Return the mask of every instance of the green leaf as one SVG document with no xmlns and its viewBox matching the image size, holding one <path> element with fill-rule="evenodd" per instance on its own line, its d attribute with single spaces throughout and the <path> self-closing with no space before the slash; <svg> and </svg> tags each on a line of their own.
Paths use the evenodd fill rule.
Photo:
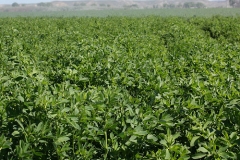
<svg viewBox="0 0 240 160">
<path fill-rule="evenodd" d="M 0 78 L 0 80 L 4 80 L 5 81 L 10 79 L 10 77 L 8 76 L 4 76 Z"/>
<path fill-rule="evenodd" d="M 64 103 L 68 103 L 70 101 L 66 99 L 60 99 L 62 100 L 58 103 L 60 104 Z"/>
<path fill-rule="evenodd" d="M 137 126 L 135 129 L 135 132 L 133 134 L 141 136 L 143 136 L 149 133 L 147 131 L 143 131 L 142 127 L 141 126 Z"/>
<path fill-rule="evenodd" d="M 65 113 L 70 111 L 70 108 L 68 107 L 65 108 L 60 111 L 63 113 Z"/>
<path fill-rule="evenodd" d="M 198 148 L 197 150 L 204 153 L 208 153 L 209 152 L 206 148 L 202 147 Z"/>
<path fill-rule="evenodd" d="M 198 153 L 193 156 L 191 157 L 194 159 L 200 159 L 206 156 L 206 154 L 204 153 Z"/>
<path fill-rule="evenodd" d="M 70 140 L 70 138 L 65 136 L 61 136 L 63 137 L 59 137 L 56 142 L 56 143 L 60 143 L 65 142 L 69 140 Z"/>
<path fill-rule="evenodd" d="M 218 152 L 218 155 L 224 159 L 229 159 L 229 153 L 225 152 Z"/>
<path fill-rule="evenodd" d="M 237 153 L 229 152 L 221 152 L 223 153 L 219 153 L 219 156 L 224 158 L 227 159 L 237 159 Z"/>
<path fill-rule="evenodd" d="M 43 123 L 44 122 L 40 122 L 35 130 L 37 132 L 41 131 Z"/>
<path fill-rule="evenodd" d="M 223 152 L 227 152 L 225 151 L 229 148 L 227 146 L 225 147 L 220 147 L 218 151 L 218 153 Z"/>
<path fill-rule="evenodd" d="M 148 134 L 147 137 L 147 139 L 153 140 L 155 143 L 158 139 L 158 138 L 151 134 Z"/>
<path fill-rule="evenodd" d="M 129 141 L 136 143 L 137 143 L 136 137 L 137 139 L 137 137 L 133 135 L 133 136 L 130 137 Z"/>
<path fill-rule="evenodd" d="M 232 132 L 230 136 L 230 138 L 236 140 L 237 138 L 237 133 L 236 132 Z"/>
<path fill-rule="evenodd" d="M 20 126 L 24 131 L 24 126 L 23 125 L 19 120 L 15 120 Z"/>
<path fill-rule="evenodd" d="M 168 114 L 165 115 L 163 115 L 162 120 L 167 121 L 165 122 L 171 121 L 174 119 Z"/>
<path fill-rule="evenodd" d="M 168 149 L 166 149 L 166 152 L 165 159 L 171 159 L 171 157 L 170 153 Z"/>
<path fill-rule="evenodd" d="M 230 105 L 235 105 L 239 104 L 240 99 L 236 99 L 232 100 L 229 104 Z"/>
<path fill-rule="evenodd" d="M 67 122 L 73 127 L 78 130 L 80 130 L 80 126 L 76 123 L 77 121 L 77 119 L 75 119 L 75 122 L 73 118 L 70 118 L 66 117 Z"/>
<path fill-rule="evenodd" d="M 86 82 L 90 81 L 89 80 L 89 79 L 85 77 L 81 77 L 80 76 L 79 81 Z"/>
<path fill-rule="evenodd" d="M 201 136 L 197 136 L 193 137 L 190 143 L 190 145 L 192 148 L 195 144 L 195 141 Z"/>
<path fill-rule="evenodd" d="M 146 131 L 138 131 L 133 133 L 136 135 L 143 136 L 149 133 Z"/>
<path fill-rule="evenodd" d="M 165 146 L 167 147 L 167 142 L 164 138 L 164 140 L 161 140 L 160 143 Z"/>
<path fill-rule="evenodd" d="M 43 140 L 39 140 L 39 143 L 47 143 L 47 141 Z"/>
<path fill-rule="evenodd" d="M 70 87 L 69 90 L 70 95 L 73 95 L 75 91 L 74 91 L 73 87 Z"/>
<path fill-rule="evenodd" d="M 180 133 L 175 133 L 177 134 L 172 135 L 172 139 L 175 140 L 179 137 L 180 137 Z"/>
<path fill-rule="evenodd" d="M 136 141 L 137 136 L 133 135 L 130 137 L 130 138 L 125 144 L 128 146 L 132 143 L 130 142 L 137 143 L 137 139 Z"/>
<path fill-rule="evenodd" d="M 156 118 L 152 115 L 147 115 L 143 120 L 143 121 L 147 121 L 153 118 Z"/>
<path fill-rule="evenodd" d="M 12 143 L 11 141 L 10 143 L 9 139 L 8 141 L 6 137 L 3 136 L 5 135 L 1 135 L 0 140 L 0 152 L 1 154 L 1 150 L 6 149 L 11 147 Z"/>
<path fill-rule="evenodd" d="M 21 134 L 17 131 L 15 131 L 11 134 L 14 136 Z"/>
<path fill-rule="evenodd" d="M 19 96 L 17 97 L 19 101 L 24 102 L 24 98 L 21 96 Z"/>
</svg>

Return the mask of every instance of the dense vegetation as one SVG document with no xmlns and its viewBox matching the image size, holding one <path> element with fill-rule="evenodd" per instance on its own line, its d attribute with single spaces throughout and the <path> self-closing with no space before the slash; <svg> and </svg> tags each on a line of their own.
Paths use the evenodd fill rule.
<svg viewBox="0 0 240 160">
<path fill-rule="evenodd" d="M 68 159 L 72 160 L 87 159 L 169 159 L 173 160 L 202 159 L 240 159 L 240 105 L 240 32 L 240 18 L 214 16 L 210 18 L 181 18 L 177 17 L 165 18 L 151 16 L 139 18 L 113 17 L 101 18 L 0 18 L 0 154 L 0 159 L 24 160 L 31 159 Z"/>
</svg>

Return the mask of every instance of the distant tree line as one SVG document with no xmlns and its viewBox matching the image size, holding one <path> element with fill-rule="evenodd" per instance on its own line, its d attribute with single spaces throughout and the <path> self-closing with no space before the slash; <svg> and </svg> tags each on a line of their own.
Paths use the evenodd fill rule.
<svg viewBox="0 0 240 160">
<path fill-rule="evenodd" d="M 240 1 L 238 0 L 229 0 L 229 5 L 233 7 L 240 7 Z"/>
<path fill-rule="evenodd" d="M 199 2 L 186 2 L 182 4 L 181 3 L 177 4 L 169 3 L 164 3 L 162 7 L 165 8 L 206 8 L 206 7 L 203 3 Z M 229 0 L 229 5 L 232 7 L 240 7 L 240 0 Z M 52 3 L 47 3 L 41 2 L 36 5 L 39 7 L 51 7 L 52 5 Z M 130 5 L 124 5 L 124 8 L 138 8 L 138 6 L 137 4 L 134 4 Z M 83 3 L 76 2 L 75 4 L 74 2 L 74 6 L 86 6 L 86 3 L 81 2 Z M 21 5 L 16 2 L 14 2 L 13 4 L 12 2 L 12 7 L 26 6 L 24 5 L 25 4 Z M 161 8 L 157 5 L 153 5 L 153 8 Z M 107 4 L 100 4 L 101 7 L 103 7 Z M 96 6 L 96 4 L 92 4 L 91 6 Z M 107 7 L 110 7 L 110 5 L 107 5 Z"/>
<path fill-rule="evenodd" d="M 52 3 L 47 3 L 41 2 L 36 5 L 39 7 L 51 7 L 52 5 Z"/>
<path fill-rule="evenodd" d="M 138 8 L 138 5 L 136 4 L 132 4 L 130 5 L 124 5 L 123 7 L 126 9 Z"/>
<path fill-rule="evenodd" d="M 183 4 L 176 4 L 178 5 L 174 4 L 166 4 L 168 3 L 163 4 L 163 8 L 205 8 L 206 7 L 203 3 L 199 2 L 195 3 L 196 2 L 186 2 Z M 156 6 L 153 6 L 153 8 L 156 8 Z"/>
<path fill-rule="evenodd" d="M 12 7 L 19 7 L 20 6 L 17 2 L 13 2 L 15 3 L 12 3 Z"/>
<path fill-rule="evenodd" d="M 183 8 L 205 8 L 206 7 L 203 3 L 199 2 L 196 3 L 192 2 L 187 2 L 183 4 Z"/>
<path fill-rule="evenodd" d="M 41 2 L 36 5 L 39 7 L 48 7 L 52 6 L 52 3 L 45 3 Z M 12 2 L 12 7 L 27 6 L 24 4 L 21 5 L 16 2 L 14 2 L 13 4 Z"/>
<path fill-rule="evenodd" d="M 86 6 L 86 3 L 82 2 L 82 3 L 77 2 L 73 4 L 75 5 L 73 6 Z"/>
</svg>

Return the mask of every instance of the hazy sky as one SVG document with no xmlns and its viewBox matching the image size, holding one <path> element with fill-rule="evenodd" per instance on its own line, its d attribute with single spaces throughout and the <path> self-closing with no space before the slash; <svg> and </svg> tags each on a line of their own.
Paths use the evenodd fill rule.
<svg viewBox="0 0 240 160">
<path fill-rule="evenodd" d="M 11 4 L 15 2 L 20 3 L 33 3 L 46 2 L 50 2 L 53 0 L 0 0 L 0 4 Z"/>
<path fill-rule="evenodd" d="M 11 4 L 15 2 L 20 3 L 34 3 L 45 2 L 58 1 L 56 0 L 0 0 L 0 4 Z M 74 0 L 59 0 L 62 1 L 76 1 Z M 78 1 L 82 1 L 80 0 L 75 0 Z"/>
</svg>

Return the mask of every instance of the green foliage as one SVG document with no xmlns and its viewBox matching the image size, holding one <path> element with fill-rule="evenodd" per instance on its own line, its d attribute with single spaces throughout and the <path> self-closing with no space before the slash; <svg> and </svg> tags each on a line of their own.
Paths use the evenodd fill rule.
<svg viewBox="0 0 240 160">
<path fill-rule="evenodd" d="M 14 2 L 13 4 L 12 2 L 12 7 L 19 7 L 20 5 L 18 3 Z"/>
<path fill-rule="evenodd" d="M 73 6 L 86 6 L 86 3 L 82 2 L 82 3 L 77 2 L 73 4 L 75 5 Z"/>
<path fill-rule="evenodd" d="M 185 2 L 183 5 L 184 8 L 205 8 L 206 7 L 203 3 L 199 2 L 195 3 L 196 2 Z"/>
<path fill-rule="evenodd" d="M 240 30 L 240 18 L 215 16 L 210 18 L 181 18 L 177 17 L 165 18 L 151 16 L 138 18 L 128 17 L 88 18 L 49 18 L 45 17 L 37 18 L 0 18 L 1 29 L 0 41 L 0 159 L 65 159 L 75 160 L 96 159 L 164 159 L 178 160 L 197 159 L 240 159 L 240 144 L 240 112 L 239 108 L 240 100 L 240 79 L 239 75 L 240 65 L 240 34 L 236 31 Z"/>
<path fill-rule="evenodd" d="M 107 5 L 103 3 L 102 3 L 100 4 L 99 5 L 99 6 L 104 7 Z"/>
<path fill-rule="evenodd" d="M 205 8 L 206 7 L 203 3 L 199 2 L 197 3 L 196 4 L 196 8 Z"/>
<path fill-rule="evenodd" d="M 237 2 L 237 0 L 229 0 L 229 4 L 230 6 L 234 6 Z"/>
<path fill-rule="evenodd" d="M 195 7 L 195 3 L 193 2 L 185 2 L 183 5 L 184 8 L 191 8 Z"/>
<path fill-rule="evenodd" d="M 175 8 L 177 6 L 174 4 L 170 4 L 164 3 L 163 6 L 165 8 Z"/>
<path fill-rule="evenodd" d="M 37 6 L 42 7 L 51 7 L 52 5 L 52 3 L 47 3 L 41 2 L 37 4 Z"/>
<path fill-rule="evenodd" d="M 131 9 L 138 8 L 138 5 L 136 4 L 133 4 L 129 5 L 124 5 L 123 7 L 126 9 Z"/>
<path fill-rule="evenodd" d="M 86 3 L 82 3 L 84 2 L 80 3 L 81 6 L 86 6 Z"/>
</svg>

